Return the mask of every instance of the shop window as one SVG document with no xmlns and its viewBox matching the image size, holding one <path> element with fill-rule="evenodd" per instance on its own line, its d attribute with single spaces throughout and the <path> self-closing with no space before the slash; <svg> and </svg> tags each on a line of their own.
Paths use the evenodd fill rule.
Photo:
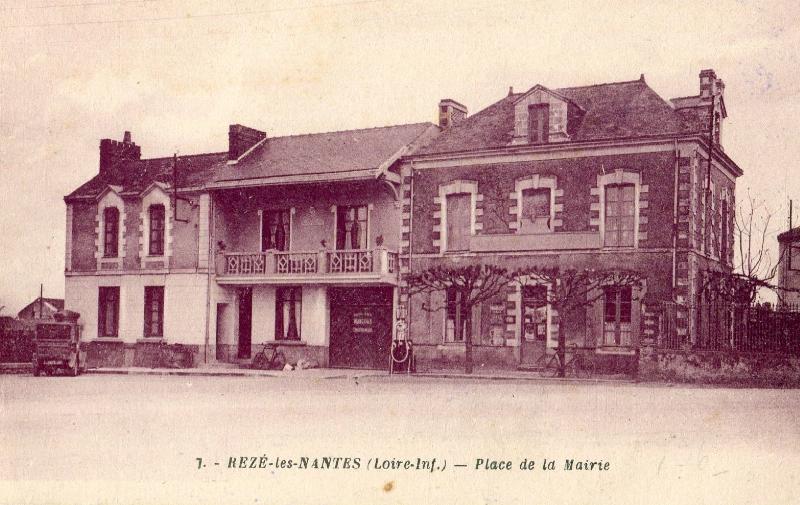
<svg viewBox="0 0 800 505">
<path fill-rule="evenodd" d="M 472 328 L 471 319 L 471 314 L 462 301 L 462 294 L 455 288 L 448 288 L 446 291 L 446 312 L 445 335 L 445 342 L 449 343 L 460 342 L 464 342 Z M 460 315 L 461 330 L 460 335 L 456 330 L 456 316 L 459 311 Z"/>
<path fill-rule="evenodd" d="M 534 286 L 523 286 L 522 291 L 523 323 L 523 335 L 526 341 L 546 341 L 547 337 L 548 304 L 547 295 L 547 287 L 543 285 L 538 285 Z"/>
<path fill-rule="evenodd" d="M 98 337 L 117 337 L 119 333 L 119 322 L 120 292 L 119 287 L 100 287 L 98 301 Z"/>
<path fill-rule="evenodd" d="M 301 340 L 302 293 L 302 289 L 299 287 L 283 287 L 277 289 L 276 298 L 275 340 Z"/>
</svg>

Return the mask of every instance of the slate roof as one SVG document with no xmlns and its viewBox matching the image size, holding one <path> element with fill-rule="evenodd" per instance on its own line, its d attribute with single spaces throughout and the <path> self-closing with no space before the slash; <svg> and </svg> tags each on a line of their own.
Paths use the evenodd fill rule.
<svg viewBox="0 0 800 505">
<path fill-rule="evenodd" d="M 51 309 L 54 309 L 55 311 L 64 310 L 64 299 L 59 299 L 43 297 L 41 298 L 43 303 L 49 305 Z M 28 304 L 24 307 L 18 312 L 19 315 L 23 314 L 27 309 L 39 303 L 39 296 L 34 301 Z"/>
<path fill-rule="evenodd" d="M 343 178 L 366 178 L 375 176 L 378 168 L 406 145 L 411 145 L 413 150 L 425 139 L 425 133 L 437 127 L 428 122 L 354 130 L 269 138 L 235 165 L 227 165 L 227 152 L 182 156 L 178 158 L 178 187 L 212 187 L 229 182 L 248 181 L 258 184 L 266 184 L 288 178 L 321 181 Z M 64 198 L 96 198 L 110 185 L 122 187 L 122 193 L 140 193 L 154 182 L 171 184 L 173 157 L 123 162 L 107 174 L 97 175 Z"/>
<path fill-rule="evenodd" d="M 98 174 L 68 195 L 65 199 L 97 197 L 110 185 L 122 187 L 122 193 L 139 193 L 146 189 L 155 182 L 172 184 L 173 162 L 173 157 L 126 161 L 113 168 L 105 175 Z M 214 170 L 219 167 L 224 165 L 227 160 L 227 152 L 195 155 L 178 157 L 178 187 L 192 187 L 202 185 L 213 178 Z"/>
<path fill-rule="evenodd" d="M 365 129 L 269 138 L 239 163 L 222 167 L 215 172 L 214 181 L 218 183 L 226 181 L 250 181 L 257 180 L 269 183 L 269 179 L 288 178 L 295 176 L 315 176 L 327 178 L 353 178 L 375 175 L 374 171 L 406 145 L 412 144 L 427 130 L 433 127 L 432 123 L 417 123 Z"/>
<path fill-rule="evenodd" d="M 550 90 L 572 101 L 586 112 L 571 140 L 582 141 L 621 138 L 632 138 L 668 134 L 682 134 L 699 132 L 702 125 L 691 112 L 680 113 L 648 86 L 644 80 L 631 81 L 554 89 Z M 419 154 L 432 154 L 503 147 L 511 142 L 514 130 L 514 102 L 525 93 L 509 94 L 509 95 L 466 119 L 443 133 L 426 146 L 419 150 Z"/>
</svg>

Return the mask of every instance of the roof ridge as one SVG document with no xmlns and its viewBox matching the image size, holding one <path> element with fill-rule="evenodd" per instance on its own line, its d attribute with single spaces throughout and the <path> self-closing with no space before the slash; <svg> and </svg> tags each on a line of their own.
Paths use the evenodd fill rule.
<svg viewBox="0 0 800 505">
<path fill-rule="evenodd" d="M 410 123 L 392 124 L 388 125 L 344 130 L 335 130 L 320 132 L 283 135 L 279 136 L 267 137 L 267 141 L 272 139 L 291 138 L 330 134 L 337 133 L 350 133 L 355 132 L 390 128 L 406 126 L 415 126 L 427 124 L 433 125 L 433 123 L 429 121 L 424 121 L 420 122 Z"/>
<path fill-rule="evenodd" d="M 203 153 L 180 155 L 176 156 L 179 158 L 198 157 L 203 156 L 222 155 L 226 155 L 228 151 L 221 151 L 219 152 Z M 161 156 L 163 157 L 149 158 L 145 158 L 138 160 L 127 160 L 130 161 L 140 161 L 144 162 L 153 161 L 169 160 L 173 158 L 173 156 Z"/>
<path fill-rule="evenodd" d="M 623 81 L 610 82 L 591 84 L 587 85 L 573 86 L 557 88 L 552 89 L 562 90 L 569 89 L 586 88 L 603 86 L 614 85 L 630 84 L 641 83 L 646 85 L 646 82 L 639 79 Z"/>
</svg>

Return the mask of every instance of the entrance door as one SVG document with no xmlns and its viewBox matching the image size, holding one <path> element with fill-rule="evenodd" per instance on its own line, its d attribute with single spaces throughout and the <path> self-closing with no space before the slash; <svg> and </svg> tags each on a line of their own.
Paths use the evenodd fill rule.
<svg viewBox="0 0 800 505">
<path fill-rule="evenodd" d="M 238 348 L 238 358 L 249 358 L 251 354 L 252 311 L 252 287 L 241 288 L 238 294 L 239 310 L 239 325 Z"/>
<path fill-rule="evenodd" d="M 329 290 L 331 303 L 330 318 L 330 366 L 378 369 L 387 369 L 389 363 L 392 332 L 392 288 L 334 288 Z"/>
<path fill-rule="evenodd" d="M 523 286 L 521 299 L 521 327 L 520 331 L 521 337 L 521 365 L 545 364 L 539 361 L 546 351 L 548 319 L 547 294 L 547 286 Z"/>
</svg>

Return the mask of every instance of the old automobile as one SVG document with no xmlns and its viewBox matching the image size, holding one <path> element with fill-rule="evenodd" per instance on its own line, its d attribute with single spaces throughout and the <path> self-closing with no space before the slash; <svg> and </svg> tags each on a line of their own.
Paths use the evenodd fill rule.
<svg viewBox="0 0 800 505">
<path fill-rule="evenodd" d="M 86 358 L 86 352 L 80 350 L 81 328 L 77 321 L 80 315 L 75 312 L 65 310 L 54 314 L 54 321 L 40 322 L 36 324 L 34 351 L 32 361 L 34 376 L 38 376 L 42 373 L 51 374 L 58 370 L 64 371 L 73 376 L 77 376 L 85 368 Z"/>
</svg>

